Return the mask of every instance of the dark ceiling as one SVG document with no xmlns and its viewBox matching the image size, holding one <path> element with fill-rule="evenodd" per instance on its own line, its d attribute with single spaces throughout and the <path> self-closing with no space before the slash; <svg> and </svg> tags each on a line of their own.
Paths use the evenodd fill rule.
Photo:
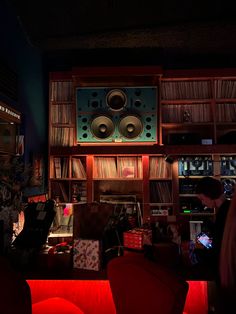
<svg viewBox="0 0 236 314">
<path fill-rule="evenodd" d="M 67 62 L 73 64 L 77 62 L 100 65 L 108 64 L 159 64 L 168 67 L 200 66 L 219 67 L 236 66 L 236 14 L 233 3 L 227 1 L 195 0 L 169 1 L 147 0 L 143 1 L 139 0 L 49 0 L 45 1 L 39 0 L 8 0 L 19 20 L 31 44 L 39 48 L 52 63 Z"/>
</svg>

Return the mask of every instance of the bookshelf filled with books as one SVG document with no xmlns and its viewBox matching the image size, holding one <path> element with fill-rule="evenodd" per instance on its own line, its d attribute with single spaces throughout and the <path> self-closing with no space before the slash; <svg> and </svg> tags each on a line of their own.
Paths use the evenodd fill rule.
<svg viewBox="0 0 236 314">
<path fill-rule="evenodd" d="M 172 191 L 173 193 L 172 184 L 172 165 L 166 161 L 164 156 L 153 156 L 153 155 L 149 157 L 149 188 L 150 196 L 149 194 L 150 208 L 150 212 L 151 216 L 169 215 L 173 213 L 173 196 Z"/>
<path fill-rule="evenodd" d="M 136 195 L 137 200 L 141 203 L 143 202 L 143 169 L 142 156 L 135 156 L 131 155 L 127 156 L 123 155 L 113 156 L 94 156 L 93 179 L 93 196 L 95 201 L 100 201 L 101 195 L 107 194 L 122 195 L 127 194 Z"/>
<path fill-rule="evenodd" d="M 72 80 L 66 79 L 59 79 L 61 80 L 50 81 L 50 110 L 49 114 L 50 118 L 49 126 L 49 130 L 50 146 L 73 146 L 75 142 L 74 138 L 75 126 L 75 114 L 74 97 Z"/>
<path fill-rule="evenodd" d="M 134 67 L 114 68 L 75 69 L 63 72 L 50 73 L 49 124 L 49 196 L 62 203 L 82 201 L 92 202 L 100 200 L 101 195 L 135 195 L 140 203 L 145 217 L 164 215 L 184 215 L 183 211 L 192 201 L 194 188 L 198 179 L 206 174 L 214 176 L 223 181 L 227 189 L 233 184 L 235 172 L 236 136 L 236 70 L 200 71 L 189 71 L 169 70 L 157 72 L 155 69 Z M 112 111 L 107 105 L 107 99 L 98 100 L 101 87 L 105 98 L 106 86 L 108 91 L 113 88 L 113 97 L 122 98 L 121 108 Z M 153 100 L 149 105 L 149 96 L 142 104 L 142 89 L 146 86 L 156 87 L 156 108 L 153 107 Z M 91 96 L 87 103 L 81 102 L 81 111 L 77 113 L 80 93 L 75 93 L 78 88 L 88 88 L 85 94 Z M 139 140 L 135 142 L 128 139 L 133 129 L 138 131 Z M 157 134 L 155 143 L 147 140 L 143 133 L 150 133 L 149 127 L 153 136 Z M 119 125 L 123 117 L 130 117 L 132 123 Z M 115 140 L 103 139 L 102 135 L 116 134 Z M 197 170 L 210 169 L 212 164 L 213 172 L 197 174 Z M 188 174 L 185 169 L 188 163 L 195 172 Z M 123 133 L 126 137 L 124 143 L 116 140 Z M 98 124 L 109 115 L 109 124 Z M 135 96 L 135 101 L 129 103 L 130 108 L 126 108 L 128 100 Z M 93 118 L 99 110 L 101 120 Z M 166 160 L 166 156 L 171 156 L 173 160 L 171 164 Z M 142 109 L 144 118 L 152 120 L 148 122 L 141 119 Z M 202 165 L 195 169 L 197 162 L 202 161 Z M 87 143 L 85 137 L 79 142 L 82 136 L 88 135 Z M 134 85 L 140 87 L 133 92 Z"/>
<path fill-rule="evenodd" d="M 49 175 L 50 179 L 49 183 L 50 185 L 51 197 L 59 203 L 63 203 L 83 201 L 87 201 L 87 189 L 86 180 L 87 176 L 86 171 L 86 156 L 50 156 L 50 171 Z"/>
<path fill-rule="evenodd" d="M 142 209 L 149 208 L 150 215 L 157 216 L 172 214 L 173 210 L 172 173 L 172 165 L 166 162 L 164 156 L 160 155 L 110 155 L 94 155 L 93 154 L 80 156 L 76 155 L 67 156 L 69 155 L 54 155 L 50 157 L 50 177 L 49 184 L 51 197 L 56 200 L 58 204 L 71 203 L 75 203 L 79 201 L 100 202 L 102 195 L 135 195 L 137 200 L 141 205 Z"/>
<path fill-rule="evenodd" d="M 162 78 L 160 83 L 161 89 L 161 143 L 166 144 L 226 144 L 232 141 L 236 124 L 236 77 L 210 77 L 178 78 L 174 78 Z"/>
</svg>

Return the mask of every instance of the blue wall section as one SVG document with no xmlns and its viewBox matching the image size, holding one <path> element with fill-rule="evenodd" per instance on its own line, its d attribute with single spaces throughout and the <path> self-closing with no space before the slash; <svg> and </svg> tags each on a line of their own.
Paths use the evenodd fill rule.
<svg viewBox="0 0 236 314">
<path fill-rule="evenodd" d="M 45 163 L 47 159 L 47 132 L 48 128 L 47 113 L 47 77 L 44 72 L 43 65 L 43 59 L 40 51 L 31 45 L 22 28 L 13 9 L 7 1 L 8 0 L 0 0 L 0 61 L 16 72 L 18 80 L 18 101 L 15 102 L 8 98 L 8 103 L 13 107 L 22 113 L 22 118 L 21 132 L 25 137 L 25 158 L 26 162 L 30 161 L 32 154 L 44 154 Z M 1 94 L 0 97 L 5 98 Z"/>
</svg>

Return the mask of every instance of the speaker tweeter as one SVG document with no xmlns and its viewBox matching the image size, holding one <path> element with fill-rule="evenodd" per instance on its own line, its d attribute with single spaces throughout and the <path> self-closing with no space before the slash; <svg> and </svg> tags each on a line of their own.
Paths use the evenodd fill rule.
<svg viewBox="0 0 236 314">
<path fill-rule="evenodd" d="M 107 105 L 110 109 L 115 111 L 119 111 L 124 109 L 127 103 L 127 97 L 125 93 L 122 90 L 116 89 L 109 91 L 106 97 L 106 101 Z"/>
</svg>

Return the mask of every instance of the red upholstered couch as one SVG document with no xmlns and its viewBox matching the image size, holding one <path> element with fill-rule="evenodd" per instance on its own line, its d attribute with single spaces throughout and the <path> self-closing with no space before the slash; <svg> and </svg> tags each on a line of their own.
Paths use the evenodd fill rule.
<svg viewBox="0 0 236 314">
<path fill-rule="evenodd" d="M 148 261 L 136 261 L 136 267 L 129 256 L 129 262 L 127 258 L 118 258 L 111 261 L 108 267 L 108 273 L 110 281 L 104 280 L 25 280 L 20 273 L 11 268 L 7 260 L 0 257 L 0 276 L 1 280 L 0 293 L 0 313 L 9 314 L 15 313 L 24 314 L 83 314 L 120 314 L 123 308 L 122 314 L 131 313 L 153 313 L 151 308 L 155 309 L 155 314 L 162 313 L 160 314 L 173 313 L 173 309 L 177 309 L 175 313 L 180 313 L 185 301 L 185 295 L 187 287 L 185 282 L 178 278 L 169 271 L 166 274 L 166 269 L 156 265 L 154 270 Z M 184 310 L 189 314 L 207 314 L 207 282 L 201 281 L 189 282 L 189 288 Z M 135 312 L 126 312 L 126 307 L 127 303 L 129 307 L 135 306 Z M 135 284 L 133 287 L 130 283 L 130 279 Z M 149 270 L 144 270 L 147 265 Z M 147 281 L 154 282 L 150 285 Z M 142 264 L 142 270 L 138 269 Z M 121 304 L 117 306 L 117 302 L 121 302 Z M 121 265 L 124 261 L 126 266 Z M 135 280 L 132 279 L 135 274 Z M 112 292 L 114 297 L 114 302 L 112 296 Z M 139 272 L 137 276 L 136 270 Z"/>
<path fill-rule="evenodd" d="M 184 309 L 188 288 L 188 283 L 183 279 L 179 277 L 169 269 L 166 268 L 162 265 L 152 262 L 141 255 L 133 256 L 126 255 L 116 258 L 110 261 L 108 265 L 108 276 L 115 305 L 117 314 L 131 314 L 129 313 L 141 314 L 145 313 L 152 314 L 182 314 Z"/>
</svg>

